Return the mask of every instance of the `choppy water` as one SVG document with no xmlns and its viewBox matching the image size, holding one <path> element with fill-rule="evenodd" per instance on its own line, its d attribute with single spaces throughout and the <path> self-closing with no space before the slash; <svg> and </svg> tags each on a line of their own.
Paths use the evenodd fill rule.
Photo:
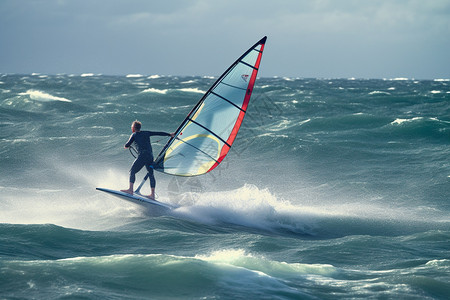
<svg viewBox="0 0 450 300">
<path fill-rule="evenodd" d="M 0 287 L 0 299 L 57 299 L 64 298 L 111 299 L 176 298 L 235 299 L 335 299 L 339 298 L 406 299 L 446 299 L 450 297 L 450 162 L 450 80 L 382 80 L 259 78 L 243 127 L 230 154 L 219 168 L 204 176 L 185 179 L 156 173 L 158 199 L 182 206 L 174 211 L 146 209 L 94 190 L 98 186 L 117 189 L 127 187 L 128 170 L 133 158 L 122 148 L 130 133 L 130 123 L 136 119 L 142 120 L 144 129 L 172 132 L 215 79 L 199 77 L 68 75 L 34 75 L 0 75 Z M 164 145 L 164 139 L 154 144 L 155 153 Z"/>
</svg>

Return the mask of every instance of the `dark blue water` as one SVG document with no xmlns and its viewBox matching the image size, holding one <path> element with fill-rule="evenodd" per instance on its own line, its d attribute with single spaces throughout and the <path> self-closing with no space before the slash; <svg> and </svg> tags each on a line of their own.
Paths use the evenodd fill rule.
<svg viewBox="0 0 450 300">
<path fill-rule="evenodd" d="M 204 176 L 187 178 L 156 174 L 158 199 L 181 207 L 172 211 L 139 206 L 96 191 L 96 187 L 119 189 L 128 187 L 128 171 L 133 158 L 123 147 L 129 136 L 131 122 L 137 119 L 143 122 L 143 129 L 172 132 L 213 82 L 214 78 L 147 76 L 0 75 L 0 299 L 141 299 L 145 298 L 264 299 L 359 299 L 446 299 L 450 297 L 450 162 L 450 80 L 382 80 L 259 78 L 243 125 L 231 152 L 219 168 Z M 154 153 L 162 148 L 166 140 L 154 138 Z"/>
</svg>

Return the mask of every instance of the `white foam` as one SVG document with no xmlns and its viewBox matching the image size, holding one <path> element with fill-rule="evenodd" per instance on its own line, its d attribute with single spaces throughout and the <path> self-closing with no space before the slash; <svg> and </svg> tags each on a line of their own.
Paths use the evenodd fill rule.
<svg viewBox="0 0 450 300">
<path fill-rule="evenodd" d="M 50 94 L 41 91 L 35 90 L 29 90 L 24 93 L 20 93 L 19 95 L 26 95 L 30 97 L 33 100 L 44 102 L 53 101 L 72 102 L 71 100 L 61 97 L 54 96 Z"/>
<path fill-rule="evenodd" d="M 159 75 L 152 75 L 147 78 L 149 79 L 157 79 L 162 77 Z"/>
<path fill-rule="evenodd" d="M 271 131 L 276 131 L 274 132 L 285 130 L 288 128 L 290 128 L 297 125 L 301 125 L 300 126 L 309 121 L 309 120 L 304 121 L 297 123 L 296 123 L 291 120 L 283 119 L 278 122 L 278 123 L 273 125 L 268 128 L 267 129 Z"/>
<path fill-rule="evenodd" d="M 197 88 L 182 88 L 177 90 L 184 92 L 197 93 L 203 94 L 206 92 Z"/>
<path fill-rule="evenodd" d="M 310 234 L 315 225 L 310 215 L 304 213 L 304 210 L 291 204 L 287 201 L 280 200 L 266 189 L 260 190 L 255 186 L 246 184 L 241 188 L 235 190 L 223 192 L 198 193 L 195 197 L 189 199 L 189 203 L 178 203 L 181 207 L 173 211 L 173 214 L 183 218 L 193 219 L 199 222 L 210 224 L 218 224 L 223 223 L 271 231 L 284 230 Z"/>
<path fill-rule="evenodd" d="M 410 122 L 420 120 L 424 118 L 421 117 L 413 117 L 415 118 L 407 119 L 401 119 L 399 118 L 395 120 L 392 122 L 390 123 L 393 125 L 399 125 L 406 122 Z"/>
<path fill-rule="evenodd" d="M 187 81 L 181 82 L 181 84 L 187 84 L 196 83 L 196 81 L 194 80 L 189 80 Z"/>
<path fill-rule="evenodd" d="M 83 77 L 89 77 L 96 76 L 92 73 L 84 73 L 79 76 Z"/>
<path fill-rule="evenodd" d="M 380 91 L 373 91 L 368 94 L 370 95 L 392 95 L 388 92 Z"/>
<path fill-rule="evenodd" d="M 142 93 L 151 93 L 166 94 L 168 91 L 168 89 L 161 89 L 163 90 L 153 88 L 150 88 L 143 90 Z"/>
<path fill-rule="evenodd" d="M 144 77 L 144 75 L 138 74 L 128 74 L 127 76 L 126 74 L 126 78 L 139 78 Z"/>
<path fill-rule="evenodd" d="M 249 253 L 242 249 L 225 249 L 223 250 L 214 251 L 208 255 L 197 255 L 194 257 L 211 263 L 224 264 L 247 269 L 265 275 L 278 278 L 290 274 L 295 276 L 308 274 L 309 275 L 313 274 L 318 275 L 332 275 L 338 270 L 330 264 L 307 264 L 282 262 L 271 260 L 261 255 L 257 255 Z"/>
</svg>

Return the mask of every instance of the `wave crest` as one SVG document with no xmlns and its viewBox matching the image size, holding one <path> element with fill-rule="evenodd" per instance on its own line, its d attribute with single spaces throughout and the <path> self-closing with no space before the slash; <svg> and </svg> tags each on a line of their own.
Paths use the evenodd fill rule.
<svg viewBox="0 0 450 300">
<path fill-rule="evenodd" d="M 175 210 L 174 213 L 186 218 L 193 219 L 198 222 L 209 224 L 219 224 L 221 223 L 234 225 L 273 232 L 285 232 L 305 234 L 312 234 L 315 225 L 311 216 L 303 212 L 300 207 L 297 207 L 289 202 L 279 199 L 267 189 L 260 189 L 253 185 L 247 184 L 240 188 L 235 190 L 223 192 L 210 192 L 198 194 L 195 200 L 192 200 L 187 207 L 185 202 L 183 206 Z"/>
<path fill-rule="evenodd" d="M 33 100 L 44 102 L 53 101 L 72 102 L 72 101 L 66 98 L 55 96 L 52 95 L 38 90 L 28 90 L 24 93 L 20 93 L 19 95 L 23 95 L 28 96 Z"/>
</svg>

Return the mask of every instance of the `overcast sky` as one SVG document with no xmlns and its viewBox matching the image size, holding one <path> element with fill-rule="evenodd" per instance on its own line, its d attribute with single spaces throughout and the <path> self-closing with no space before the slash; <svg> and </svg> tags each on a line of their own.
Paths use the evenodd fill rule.
<svg viewBox="0 0 450 300">
<path fill-rule="evenodd" d="M 264 36 L 268 37 L 259 75 L 265 77 L 275 76 L 333 78 L 390 78 L 403 77 L 421 79 L 450 78 L 450 0 L 276 0 L 219 0 L 167 0 L 163 1 L 145 0 L 0 0 L 0 73 L 80 74 L 85 73 L 116 75 L 134 74 L 187 75 L 219 75 L 244 51 Z"/>
</svg>

